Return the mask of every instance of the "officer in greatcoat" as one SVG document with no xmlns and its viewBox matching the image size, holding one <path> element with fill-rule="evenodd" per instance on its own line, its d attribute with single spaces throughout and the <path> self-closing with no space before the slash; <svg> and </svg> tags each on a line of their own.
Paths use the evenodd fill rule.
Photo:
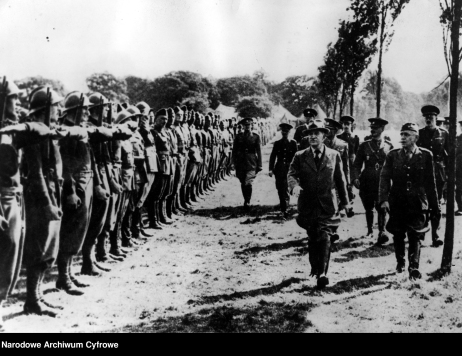
<svg viewBox="0 0 462 356">
<path fill-rule="evenodd" d="M 384 244 L 389 240 L 385 232 L 386 216 L 380 207 L 380 203 L 378 195 L 380 179 L 380 174 L 387 155 L 393 148 L 393 144 L 382 136 L 388 121 L 380 118 L 369 118 L 372 139 L 364 142 L 359 147 L 353 167 L 353 184 L 360 192 L 360 197 L 366 212 L 367 232 L 366 237 L 373 237 L 374 213 L 374 207 L 378 215 L 378 225 L 379 231 L 378 240 L 378 244 Z"/>
<path fill-rule="evenodd" d="M 443 196 L 443 189 L 447 180 L 446 170 L 448 155 L 448 142 L 449 136 L 448 132 L 444 129 L 436 126 L 436 121 L 440 111 L 436 106 L 430 105 L 426 105 L 420 110 L 425 119 L 426 127 L 419 130 L 419 139 L 416 145 L 431 151 L 433 155 L 435 169 L 436 187 L 437 187 L 438 199 L 441 200 Z M 439 247 L 443 245 L 443 241 L 439 237 L 438 232 L 440 225 L 441 215 L 437 214 L 433 214 L 431 224 L 433 247 Z"/>
<path fill-rule="evenodd" d="M 253 120 L 249 118 L 244 118 L 240 123 L 244 128 L 244 132 L 236 136 L 233 146 L 233 162 L 236 172 L 236 177 L 240 180 L 242 192 L 244 199 L 244 208 L 247 213 L 250 208 L 250 203 L 253 189 L 252 185 L 257 175 L 262 169 L 262 159 L 260 137 L 258 134 L 252 132 L 251 129 Z"/>
<path fill-rule="evenodd" d="M 289 192 L 298 198 L 298 214 L 297 221 L 298 225 L 307 231 L 309 242 L 309 258 L 312 269 L 311 276 L 317 277 L 317 286 L 321 289 L 326 287 L 329 283 L 327 276 L 330 258 L 331 239 L 336 232 L 341 221 L 339 211 L 349 208 L 349 202 L 346 181 L 339 152 L 325 146 L 323 142 L 329 131 L 321 120 L 315 120 L 307 127 L 307 132 L 310 142 L 310 148 L 297 152 L 291 164 L 288 175 Z"/>
<path fill-rule="evenodd" d="M 390 214 L 390 218 L 387 224 L 387 230 L 393 234 L 398 274 L 405 271 L 405 242 L 406 234 L 409 241 L 409 270 L 410 278 L 414 280 L 422 277 L 419 269 L 421 242 L 425 237 L 425 233 L 429 230 L 428 223 L 429 216 L 441 213 L 436 187 L 434 161 L 431 151 L 417 146 L 419 131 L 416 124 L 409 123 L 402 126 L 401 133 L 401 140 L 402 148 L 392 150 L 388 154 L 380 176 L 379 199 L 382 209 Z"/>
<path fill-rule="evenodd" d="M 291 164 L 297 150 L 297 143 L 294 139 L 289 139 L 289 133 L 293 128 L 293 126 L 287 123 L 283 123 L 279 125 L 281 129 L 282 138 L 274 143 L 273 149 L 270 156 L 269 167 L 269 173 L 270 177 L 275 176 L 276 184 L 276 189 L 277 189 L 280 202 L 280 208 L 284 219 L 288 218 L 287 209 L 289 205 L 290 199 L 288 188 L 287 175 Z"/>
</svg>

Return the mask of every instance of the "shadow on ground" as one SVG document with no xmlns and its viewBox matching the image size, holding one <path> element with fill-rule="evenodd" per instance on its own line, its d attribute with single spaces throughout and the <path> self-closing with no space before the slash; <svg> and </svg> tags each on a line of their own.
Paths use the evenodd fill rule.
<svg viewBox="0 0 462 356">
<path fill-rule="evenodd" d="M 311 322 L 306 319 L 306 315 L 314 306 L 310 304 L 295 304 L 269 303 L 262 300 L 259 305 L 245 308 L 223 307 L 204 309 L 192 314 L 187 314 L 183 316 L 166 318 L 162 318 L 147 322 L 107 331 L 111 333 L 117 332 L 130 333 L 198 333 L 210 332 L 223 333 L 300 333 L 313 326 Z M 144 311 L 139 318 L 144 319 L 149 317 L 149 312 Z"/>
<path fill-rule="evenodd" d="M 223 206 L 218 208 L 212 209 L 201 209 L 193 211 L 190 215 L 194 215 L 203 217 L 212 218 L 218 220 L 227 220 L 240 218 L 244 217 L 255 218 L 260 218 L 260 219 L 266 215 L 277 212 L 279 207 L 275 206 L 267 206 L 257 205 L 255 206 L 251 206 L 250 212 L 246 213 L 241 206 L 237 207 L 236 206 L 228 207 Z"/>
<path fill-rule="evenodd" d="M 305 239 L 290 241 L 282 243 L 275 243 L 270 245 L 262 246 L 257 246 L 245 249 L 240 251 L 236 251 L 234 255 L 241 256 L 256 255 L 263 252 L 274 251 L 279 251 L 296 247 L 306 247 L 308 240 L 306 237 Z"/>
<path fill-rule="evenodd" d="M 346 263 L 361 258 L 365 259 L 374 258 L 384 257 L 393 254 L 395 250 L 393 245 L 387 245 L 383 246 L 375 245 L 362 251 L 352 251 L 345 254 L 340 257 L 334 259 L 333 261 L 337 263 Z"/>
</svg>

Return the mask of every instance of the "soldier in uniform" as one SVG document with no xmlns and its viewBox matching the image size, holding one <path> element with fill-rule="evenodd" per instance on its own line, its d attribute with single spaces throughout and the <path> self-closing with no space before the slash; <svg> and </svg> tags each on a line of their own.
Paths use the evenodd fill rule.
<svg viewBox="0 0 462 356">
<path fill-rule="evenodd" d="M 288 177 L 289 192 L 298 198 L 298 207 L 299 215 L 297 219 L 298 225 L 307 231 L 309 242 L 309 258 L 312 269 L 311 276 L 317 277 L 317 286 L 321 289 L 326 287 L 329 283 L 327 276 L 330 258 L 331 239 L 336 232 L 341 221 L 339 211 L 343 209 L 348 209 L 349 204 L 346 180 L 342 168 L 341 158 L 339 152 L 328 148 L 323 143 L 325 136 L 329 131 L 321 120 L 314 120 L 308 127 L 307 132 L 310 142 L 310 148 L 297 152 L 290 166 Z M 338 193 L 338 199 L 335 193 L 336 189 Z M 336 203 L 339 198 L 340 206 Z"/>
<path fill-rule="evenodd" d="M 188 162 L 189 145 L 188 136 L 186 136 L 183 128 L 184 114 L 183 110 L 178 106 L 174 108 L 175 121 L 174 122 L 173 131 L 176 136 L 178 150 L 177 165 L 177 169 L 174 182 L 171 211 L 176 215 L 187 212 L 187 210 L 182 208 L 181 203 L 181 194 L 183 185 L 185 181 L 187 164 Z"/>
<path fill-rule="evenodd" d="M 419 130 L 419 139 L 416 145 L 431 151 L 433 155 L 435 170 L 436 185 L 439 201 L 443 196 L 443 190 L 446 180 L 446 168 L 448 153 L 448 132 L 444 129 L 437 127 L 436 124 L 437 115 L 441 112 L 436 106 L 430 105 L 426 105 L 421 110 L 426 122 L 426 127 Z M 443 241 L 439 239 L 438 230 L 440 226 L 441 215 L 433 213 L 431 222 L 432 232 L 433 247 L 439 247 L 443 245 Z"/>
<path fill-rule="evenodd" d="M 353 177 L 353 169 L 352 169 L 360 143 L 360 140 L 358 136 L 353 134 L 354 130 L 355 120 L 352 116 L 341 116 L 340 121 L 343 127 L 343 133 L 337 136 L 339 138 L 348 143 L 349 154 L 350 158 L 349 162 L 350 166 L 350 182 L 353 182 L 354 178 Z M 352 185 L 351 183 L 348 188 L 350 201 L 354 201 L 355 196 L 353 192 Z"/>
<path fill-rule="evenodd" d="M 280 126 L 282 134 L 282 139 L 275 142 L 270 156 L 269 167 L 269 173 L 270 177 L 275 176 L 277 189 L 280 202 L 280 208 L 284 219 L 288 218 L 287 210 L 290 200 L 288 189 L 287 176 L 290 165 L 297 150 L 297 143 L 294 139 L 289 139 L 289 133 L 293 126 L 287 123 L 281 123 Z"/>
<path fill-rule="evenodd" d="M 388 153 L 393 149 L 393 145 L 387 140 L 383 138 L 383 133 L 388 122 L 380 118 L 373 118 L 368 120 L 371 124 L 371 133 L 372 139 L 364 142 L 359 147 L 353 167 L 353 184 L 360 192 L 360 197 L 366 212 L 367 232 L 366 237 L 373 237 L 374 211 L 374 207 L 377 211 L 378 215 L 378 225 L 379 231 L 378 240 L 378 244 L 384 244 L 389 240 L 385 232 L 386 216 L 380 207 L 380 201 L 378 201 L 378 195 L 381 171 Z"/>
<path fill-rule="evenodd" d="M 309 108 L 304 110 L 303 114 L 306 119 L 307 122 L 298 127 L 297 128 L 294 135 L 294 138 L 298 145 L 300 145 L 303 138 L 304 137 L 306 136 L 305 132 L 307 129 L 311 120 L 315 119 L 318 115 L 317 111 L 313 109 Z"/>
<path fill-rule="evenodd" d="M 201 153 L 201 139 L 198 131 L 195 125 L 195 118 L 192 110 L 189 114 L 189 118 L 186 124 L 188 126 L 189 136 L 189 142 L 188 161 L 185 182 L 184 199 L 185 207 L 189 209 L 193 204 L 198 202 L 199 192 L 199 184 L 196 182 L 202 165 L 203 159 Z"/>
<path fill-rule="evenodd" d="M 409 273 L 412 280 L 422 278 L 419 268 L 421 242 L 425 237 L 425 233 L 428 229 L 428 211 L 431 210 L 431 215 L 441 213 L 436 188 L 436 183 L 434 173 L 434 162 L 431 151 L 417 146 L 417 142 L 419 138 L 419 131 L 417 125 L 409 123 L 402 126 L 401 133 L 401 143 L 403 148 L 390 151 L 386 158 L 385 164 L 381 172 L 379 192 L 379 200 L 384 213 L 389 212 L 390 218 L 387 224 L 387 230 L 393 234 L 398 274 L 405 271 L 405 239 L 407 234 L 409 242 Z"/>
<path fill-rule="evenodd" d="M 253 119 L 245 118 L 240 123 L 244 128 L 244 132 L 236 136 L 233 147 L 233 162 L 236 172 L 236 177 L 240 180 L 242 192 L 244 199 L 244 208 L 247 213 L 250 209 L 250 203 L 252 195 L 252 185 L 257 175 L 262 169 L 262 159 L 260 138 L 259 135 L 251 132 L 251 128 Z"/>
</svg>

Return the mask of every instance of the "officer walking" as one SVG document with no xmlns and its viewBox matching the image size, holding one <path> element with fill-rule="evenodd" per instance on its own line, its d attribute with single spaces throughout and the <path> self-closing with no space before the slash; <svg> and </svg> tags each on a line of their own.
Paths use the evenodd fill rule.
<svg viewBox="0 0 462 356">
<path fill-rule="evenodd" d="M 318 116 L 318 112 L 314 109 L 308 108 L 303 111 L 303 114 L 307 121 L 306 123 L 298 127 L 297 128 L 294 135 L 294 140 L 298 143 L 296 144 L 300 145 L 302 140 L 306 135 L 306 131 L 309 125 L 310 121 L 314 119 Z"/>
<path fill-rule="evenodd" d="M 390 214 L 390 218 L 387 224 L 387 230 L 393 234 L 398 274 L 405 271 L 405 239 L 407 234 L 409 242 L 409 269 L 410 279 L 415 280 L 422 277 L 419 269 L 421 242 L 425 238 L 425 234 L 428 230 L 428 212 L 431 211 L 430 215 L 439 214 L 440 208 L 436 188 L 436 183 L 434 173 L 434 163 L 432 154 L 429 150 L 416 146 L 419 138 L 419 131 L 417 125 L 409 123 L 402 126 L 401 133 L 401 139 L 402 149 L 395 149 L 389 152 L 380 176 L 379 199 L 383 211 Z"/>
<path fill-rule="evenodd" d="M 290 198 L 288 190 L 287 176 L 290 165 L 297 150 L 297 143 L 294 139 L 289 139 L 289 133 L 293 128 L 293 126 L 287 123 L 281 123 L 280 126 L 282 135 L 282 139 L 275 142 L 270 156 L 269 167 L 269 173 L 270 177 L 275 176 L 277 189 L 280 202 L 280 208 L 284 219 L 288 218 L 287 208 L 289 204 Z"/>
<path fill-rule="evenodd" d="M 440 128 L 436 126 L 436 121 L 440 111 L 436 106 L 430 105 L 422 107 L 421 111 L 424 117 L 425 117 L 426 127 L 419 130 L 419 139 L 416 145 L 431 151 L 433 155 L 435 170 L 436 185 L 439 201 L 443 196 L 443 190 L 446 180 L 446 169 L 448 154 L 448 132 L 444 129 Z M 432 229 L 432 233 L 433 247 L 439 247 L 443 245 L 443 241 L 439 239 L 438 230 L 440 226 L 441 214 L 433 214 L 431 223 Z"/>
<path fill-rule="evenodd" d="M 329 283 L 327 276 L 330 258 L 331 238 L 335 233 L 341 221 L 339 211 L 348 208 L 349 204 L 346 180 L 342 170 L 341 158 L 339 152 L 328 148 L 323 143 L 325 136 L 329 131 L 321 120 L 315 120 L 307 127 L 307 132 L 310 142 L 310 148 L 297 152 L 291 164 L 288 175 L 288 184 L 290 193 L 298 198 L 298 207 L 299 215 L 297 219 L 298 225 L 307 231 L 309 242 L 309 258 L 312 269 L 311 276 L 317 277 L 317 286 L 321 289 L 326 287 Z M 337 190 L 341 206 L 338 206 L 336 193 L 333 187 Z"/>
<path fill-rule="evenodd" d="M 344 141 L 348 143 L 349 156 L 350 172 L 350 182 L 354 181 L 353 173 L 354 175 L 353 169 L 352 169 L 360 143 L 360 140 L 358 136 L 353 134 L 354 130 L 355 123 L 355 119 L 351 116 L 341 116 L 340 121 L 343 127 L 343 132 L 339 135 L 337 137 Z M 353 185 L 351 183 L 348 187 L 349 197 L 351 202 L 355 197 L 352 189 Z"/>
<path fill-rule="evenodd" d="M 244 118 L 240 123 L 244 128 L 244 132 L 237 135 L 234 142 L 233 149 L 233 161 L 236 172 L 236 177 L 240 180 L 242 192 L 244 199 L 244 208 L 245 212 L 249 212 L 250 208 L 250 203 L 252 195 L 252 185 L 257 175 L 262 169 L 262 159 L 260 138 L 258 134 L 252 132 L 251 129 L 253 120 L 249 118 Z"/>
<path fill-rule="evenodd" d="M 353 184 L 360 192 L 360 197 L 366 212 L 367 232 L 366 237 L 373 237 L 374 211 L 374 207 L 378 214 L 378 224 L 379 232 L 377 244 L 385 244 L 389 239 L 385 232 L 386 215 L 380 207 L 380 203 L 378 200 L 378 196 L 380 180 L 380 174 L 387 155 L 393 148 L 392 143 L 382 137 L 388 121 L 380 118 L 369 118 L 372 139 L 364 142 L 359 147 L 358 152 L 353 167 Z"/>
</svg>

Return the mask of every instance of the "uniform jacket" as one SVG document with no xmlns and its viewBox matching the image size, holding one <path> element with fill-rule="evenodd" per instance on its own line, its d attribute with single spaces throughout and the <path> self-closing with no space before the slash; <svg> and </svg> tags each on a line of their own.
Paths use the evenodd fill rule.
<svg viewBox="0 0 462 356">
<path fill-rule="evenodd" d="M 300 145 L 302 140 L 306 135 L 307 125 L 305 124 L 302 125 L 296 128 L 296 130 L 294 134 L 294 140 Z"/>
<path fill-rule="evenodd" d="M 376 140 L 366 141 L 360 145 L 352 169 L 352 180 L 360 179 L 360 190 L 366 193 L 371 193 L 378 194 L 378 190 L 380 181 L 380 173 L 385 162 L 387 154 L 393 149 L 393 145 L 388 141 L 382 138 L 380 145 L 378 145 Z"/>
<path fill-rule="evenodd" d="M 152 132 L 155 140 L 156 149 L 160 164 L 158 168 L 158 172 L 167 175 L 172 175 L 172 162 L 170 154 L 171 148 L 169 139 L 165 130 L 158 131 L 154 129 Z"/>
<path fill-rule="evenodd" d="M 447 164 L 448 150 L 448 132 L 444 129 L 437 127 L 434 131 L 426 127 L 419 130 L 419 139 L 417 142 L 417 146 L 424 148 L 432 152 L 435 165 L 435 173 L 437 181 L 446 181 L 446 175 L 445 168 Z"/>
<path fill-rule="evenodd" d="M 350 159 L 351 166 L 353 164 L 356 155 L 360 145 L 360 140 L 358 136 L 343 132 L 342 134 L 337 136 L 340 139 L 348 143 Z"/>
<path fill-rule="evenodd" d="M 295 140 L 290 139 L 286 140 L 282 139 L 275 142 L 270 156 L 269 167 L 269 171 L 273 171 L 274 174 L 278 177 L 282 177 L 287 178 L 287 174 L 289 170 L 292 161 L 297 151 L 297 144 Z"/>
<path fill-rule="evenodd" d="M 321 159 L 318 171 L 311 148 L 302 151 L 298 151 L 295 155 L 290 167 L 288 175 L 288 181 L 289 191 L 293 191 L 296 186 L 300 186 L 303 189 L 299 198 L 298 210 L 300 215 L 311 216 L 315 214 L 314 210 L 320 208 L 326 217 L 331 217 L 337 214 L 338 210 L 338 206 L 336 190 L 337 190 L 340 202 L 344 205 L 347 205 L 349 201 L 346 182 L 342 167 L 341 158 L 339 152 L 325 147 L 325 151 Z"/>
<path fill-rule="evenodd" d="M 236 171 L 253 171 L 251 170 L 262 171 L 262 161 L 261 148 L 260 137 L 258 134 L 250 132 L 249 134 L 243 133 L 237 135 L 234 142 L 233 147 L 233 152 L 232 156 Z"/>
<path fill-rule="evenodd" d="M 406 162 L 406 157 L 403 149 L 395 149 L 389 152 L 380 176 L 379 199 L 380 203 L 388 201 L 391 209 L 420 212 L 430 209 L 435 210 L 439 209 L 434 171 L 434 166 L 432 153 L 426 149 L 418 147 L 409 162 Z"/>
</svg>

